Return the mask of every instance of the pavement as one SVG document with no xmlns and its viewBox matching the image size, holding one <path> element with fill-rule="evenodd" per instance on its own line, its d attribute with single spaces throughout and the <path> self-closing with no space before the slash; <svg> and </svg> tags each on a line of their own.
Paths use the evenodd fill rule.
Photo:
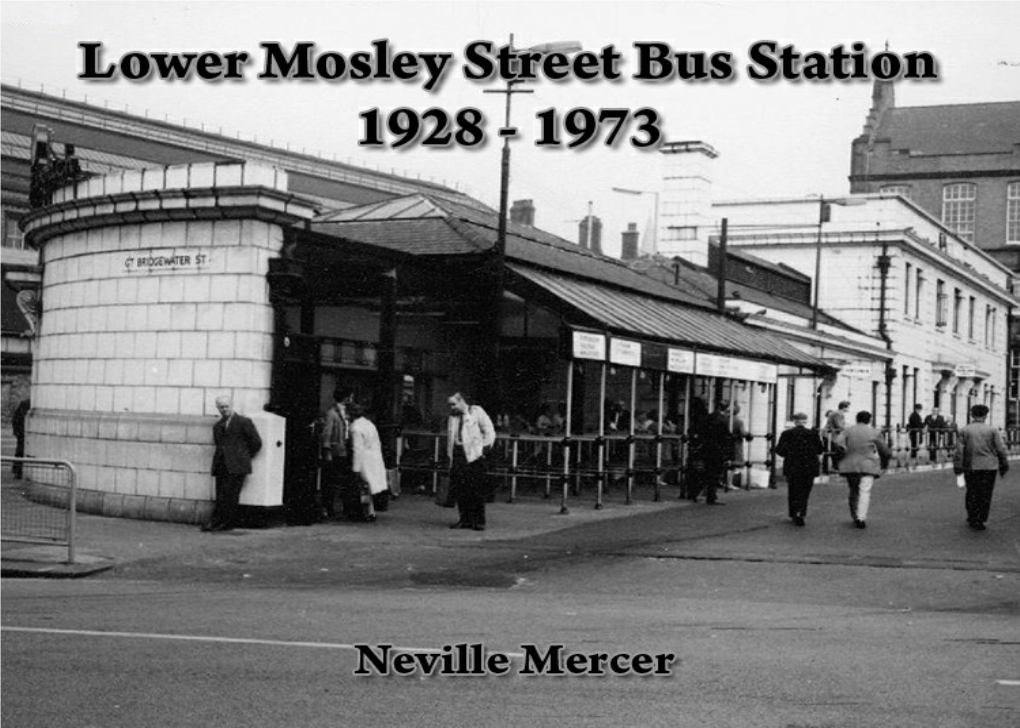
<svg viewBox="0 0 1020 728">
<path fill-rule="evenodd" d="M 227 581 L 305 585 L 428 584 L 478 586 L 513 586 L 514 580 L 545 563 L 594 555 L 709 560 L 980 570 L 1020 574 L 1020 466 L 997 485 L 988 532 L 972 533 L 964 524 L 962 496 L 950 469 L 889 473 L 876 485 L 868 531 L 853 530 L 846 512 L 846 489 L 840 477 L 815 485 L 807 529 L 792 528 L 786 515 L 786 488 L 724 492 L 725 509 L 679 499 L 675 486 L 664 491 L 662 500 L 655 503 L 649 488 L 637 488 L 629 505 L 622 487 L 611 488 L 597 510 L 592 489 L 568 498 L 566 513 L 556 488 L 548 499 L 539 491 L 525 492 L 512 504 L 502 494 L 488 508 L 488 528 L 482 532 L 449 529 L 457 510 L 439 507 L 426 495 L 405 493 L 372 523 L 338 522 L 209 533 L 189 525 L 78 514 L 74 563 L 69 563 L 67 546 L 2 542 L 2 577 L 151 579 L 175 581 Z M 58 510 L 38 503 L 32 508 Z"/>
<path fill-rule="evenodd" d="M 241 563 L 237 554 L 264 551 L 274 559 L 324 547 L 352 554 L 362 549 L 378 554 L 421 553 L 428 550 L 493 545 L 526 540 L 558 530 L 628 518 L 693 505 L 677 499 L 674 492 L 668 500 L 653 503 L 649 494 L 638 493 L 642 499 L 624 505 L 622 492 L 612 494 L 601 509 L 594 508 L 594 494 L 569 499 L 565 514 L 558 494 L 548 499 L 536 494 L 509 504 L 503 499 L 488 506 L 489 524 L 485 532 L 450 530 L 449 525 L 457 519 L 457 511 L 436 505 L 430 496 L 410 494 L 391 501 L 388 511 L 379 513 L 376 523 L 335 522 L 259 529 L 238 529 L 224 533 L 207 533 L 188 525 L 77 514 L 75 563 L 68 563 L 68 546 L 4 542 L 2 546 L 2 577 L 79 578 L 115 569 L 125 574 L 145 571 L 145 564 L 168 563 Z M 45 509 L 52 507 L 34 504 L 34 508 Z"/>
</svg>

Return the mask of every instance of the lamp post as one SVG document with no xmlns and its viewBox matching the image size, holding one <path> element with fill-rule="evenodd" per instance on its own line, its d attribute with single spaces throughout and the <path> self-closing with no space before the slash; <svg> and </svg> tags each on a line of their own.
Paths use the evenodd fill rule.
<svg viewBox="0 0 1020 728">
<path fill-rule="evenodd" d="M 659 191 L 638 190 L 628 188 L 612 187 L 614 192 L 638 196 L 648 194 L 654 195 L 653 228 L 651 238 L 651 253 L 654 254 L 658 253 L 659 204 Z"/>
<path fill-rule="evenodd" d="M 504 287 L 511 149 L 510 144 L 511 100 L 514 93 L 534 93 L 530 89 L 514 88 L 518 84 L 523 83 L 522 79 L 508 79 L 505 89 L 485 89 L 484 93 L 505 93 L 505 114 L 502 138 L 500 189 L 496 242 L 492 253 L 493 279 L 493 298 L 490 308 L 491 320 L 488 331 L 492 338 L 491 349 L 491 362 L 488 372 L 497 415 L 502 414 L 503 401 L 502 368 L 500 345 L 502 317 L 502 301 Z M 552 42 L 524 48 L 515 48 L 513 33 L 509 39 L 509 48 L 512 53 L 521 51 L 545 54 L 558 53 L 574 53 L 581 50 L 581 44 L 575 41 Z"/>
<path fill-rule="evenodd" d="M 817 330 L 819 322 L 819 297 L 823 239 L 823 225 L 831 219 L 831 205 L 848 206 L 861 206 L 867 203 L 866 199 L 849 197 L 839 198 L 829 198 L 819 195 L 819 214 L 818 218 L 815 257 L 815 270 L 813 284 L 813 295 L 811 327 Z"/>
</svg>

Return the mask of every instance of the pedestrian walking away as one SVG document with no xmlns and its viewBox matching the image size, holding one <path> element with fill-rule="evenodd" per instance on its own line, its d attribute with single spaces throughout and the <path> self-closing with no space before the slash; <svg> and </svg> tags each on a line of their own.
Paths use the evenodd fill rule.
<svg viewBox="0 0 1020 728">
<path fill-rule="evenodd" d="M 825 449 L 818 431 L 807 427 L 808 415 L 803 413 L 796 413 L 793 417 L 794 427 L 786 430 L 781 434 L 776 449 L 776 454 L 783 458 L 783 473 L 787 480 L 789 517 L 796 526 L 804 526 L 807 513 L 808 502 L 814 481 L 820 472 L 819 458 Z"/>
<path fill-rule="evenodd" d="M 954 459 L 954 473 L 964 476 L 966 485 L 965 505 L 968 525 L 975 530 L 985 530 L 989 515 L 996 474 L 1004 478 L 1009 469 L 1008 454 L 1001 433 L 985 421 L 989 412 L 988 406 L 979 404 L 973 406 L 970 411 L 972 422 L 959 431 Z"/>
<path fill-rule="evenodd" d="M 719 402 L 715 410 L 707 417 L 698 446 L 698 457 L 702 468 L 696 473 L 693 493 L 690 500 L 696 501 L 703 489 L 705 493 L 705 502 L 709 505 L 725 505 L 717 499 L 717 491 L 720 486 L 724 486 L 728 470 L 734 450 L 734 440 L 730 423 L 730 403 L 724 400 Z"/>
<path fill-rule="evenodd" d="M 865 528 L 869 510 L 871 490 L 874 482 L 888 466 L 891 455 L 891 451 L 879 432 L 871 426 L 872 414 L 867 411 L 859 411 L 856 416 L 856 423 L 843 431 L 837 439 L 837 444 L 846 452 L 838 465 L 838 470 L 847 480 L 849 491 L 848 501 L 851 515 L 855 526 L 860 529 Z"/>
<path fill-rule="evenodd" d="M 239 498 L 246 478 L 252 471 L 252 458 L 262 448 L 262 441 L 252 420 L 234 411 L 231 397 L 221 396 L 216 399 L 216 406 L 221 416 L 213 428 L 215 449 L 211 473 L 215 478 L 215 503 L 212 517 L 208 523 L 202 527 L 202 531 L 229 531 L 236 527 L 239 507 Z"/>
<path fill-rule="evenodd" d="M 470 405 L 459 391 L 448 398 L 450 413 L 448 421 L 448 454 L 450 465 L 450 485 L 451 497 L 456 500 L 460 518 L 451 528 L 461 528 L 482 531 L 486 526 L 485 503 L 488 495 L 486 481 L 486 457 L 495 441 L 495 431 L 492 421 L 484 409 L 476 405 Z"/>
</svg>

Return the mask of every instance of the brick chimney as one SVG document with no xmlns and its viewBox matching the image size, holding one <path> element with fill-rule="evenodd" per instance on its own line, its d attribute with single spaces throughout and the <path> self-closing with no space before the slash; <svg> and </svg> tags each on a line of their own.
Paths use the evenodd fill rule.
<svg viewBox="0 0 1020 728">
<path fill-rule="evenodd" d="M 602 224 L 600 217 L 592 215 L 588 215 L 579 223 L 578 230 L 578 242 L 581 247 L 587 247 L 594 252 L 602 254 L 601 242 Z M 590 227 L 590 237 L 589 234 L 589 225 Z"/>
<path fill-rule="evenodd" d="M 533 227 L 535 223 L 535 207 L 532 200 L 515 200 L 512 205 L 510 212 L 510 221 L 514 223 Z"/>
<path fill-rule="evenodd" d="M 667 257 L 680 256 L 697 266 L 707 266 L 709 233 L 716 223 L 712 215 L 712 187 L 711 166 L 718 153 L 711 145 L 701 141 L 668 142 L 660 148 L 664 164 L 663 187 L 660 203 L 658 252 Z"/>
<path fill-rule="evenodd" d="M 621 259 L 625 261 L 629 261 L 637 259 L 639 250 L 639 242 L 640 232 L 639 234 L 637 223 L 630 222 L 626 231 L 622 232 L 622 240 Z"/>
</svg>

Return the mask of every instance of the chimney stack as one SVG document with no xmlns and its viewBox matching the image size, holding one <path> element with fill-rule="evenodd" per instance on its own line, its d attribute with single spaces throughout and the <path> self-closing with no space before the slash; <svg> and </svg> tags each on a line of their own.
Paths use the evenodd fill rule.
<svg viewBox="0 0 1020 728">
<path fill-rule="evenodd" d="M 660 207 L 659 253 L 667 257 L 680 256 L 697 266 L 708 267 L 708 235 L 715 224 L 712 214 L 712 193 L 711 163 L 719 154 L 710 144 L 699 141 L 665 143 L 659 150 L 663 154 L 664 170 L 663 190 Z"/>
<path fill-rule="evenodd" d="M 640 232 L 639 234 L 637 223 L 631 222 L 628 226 L 627 230 L 622 233 L 622 246 L 621 259 L 624 261 L 631 261 L 638 258 L 639 244 Z"/>
<path fill-rule="evenodd" d="M 602 254 L 601 241 L 602 224 L 599 217 L 592 215 L 588 215 L 579 223 L 579 245 L 589 249 L 598 254 Z"/>
<path fill-rule="evenodd" d="M 532 200 L 515 200 L 512 205 L 510 212 L 510 220 L 514 223 L 534 227 L 535 215 L 535 207 Z"/>
</svg>

